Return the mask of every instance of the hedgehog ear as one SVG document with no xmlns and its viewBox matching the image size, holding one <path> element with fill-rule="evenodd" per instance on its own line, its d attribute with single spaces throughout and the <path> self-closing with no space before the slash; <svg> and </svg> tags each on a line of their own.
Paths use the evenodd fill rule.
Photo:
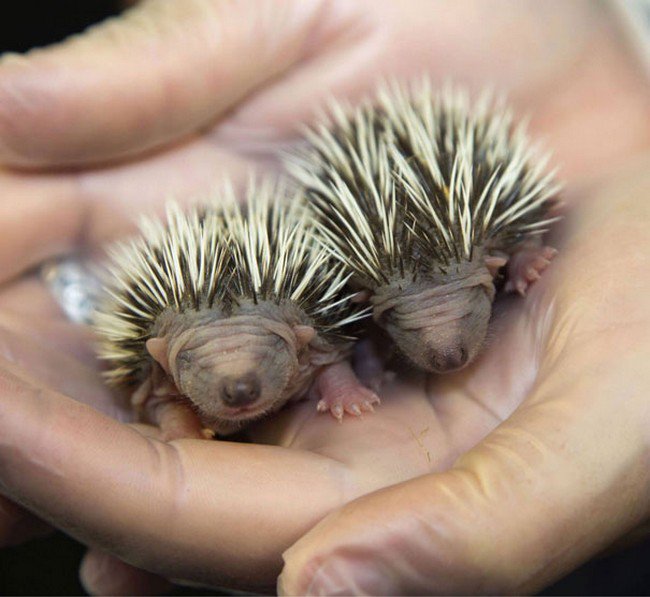
<svg viewBox="0 0 650 597">
<path fill-rule="evenodd" d="M 307 325 L 297 325 L 293 327 L 294 334 L 295 333 L 299 349 L 304 348 L 315 337 L 316 333 L 315 329 L 311 326 Z"/>
<path fill-rule="evenodd" d="M 146 346 L 147 350 L 153 359 L 160 364 L 163 369 L 169 376 L 170 370 L 168 358 L 168 341 L 163 337 L 154 337 L 146 341 Z"/>
<path fill-rule="evenodd" d="M 371 296 L 371 291 L 367 289 L 359 291 L 351 297 L 351 303 L 365 303 L 369 301 Z"/>
<path fill-rule="evenodd" d="M 506 264 L 508 260 L 506 257 L 489 255 L 485 257 L 485 264 L 488 270 L 493 277 L 497 274 L 498 270 Z"/>
</svg>

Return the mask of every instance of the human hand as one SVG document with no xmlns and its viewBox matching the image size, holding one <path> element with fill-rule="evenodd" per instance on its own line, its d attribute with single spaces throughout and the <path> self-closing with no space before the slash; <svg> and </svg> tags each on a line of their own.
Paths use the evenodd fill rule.
<svg viewBox="0 0 650 597">
<path fill-rule="evenodd" d="M 277 5 L 239 5 L 236 9 L 221 2 L 184 3 L 181 15 L 171 2 L 152 2 L 126 17 L 62 46 L 0 64 L 0 154 L 8 165 L 47 169 L 47 174 L 6 169 L 0 175 L 5 195 L 15 200 L 2 206 L 4 221 L 0 263 L 6 278 L 45 257 L 70 248 L 89 248 L 125 232 L 134 212 L 159 204 L 168 191 L 182 198 L 205 190 L 226 171 L 236 177 L 249 166 L 272 167 L 275 150 L 292 138 L 296 121 L 309 116 L 323 91 L 354 97 L 368 90 L 379 72 L 405 77 L 426 70 L 477 86 L 485 81 L 511 90 L 515 102 L 536 112 L 533 124 L 543 130 L 575 181 L 633 152 L 648 139 L 645 128 L 624 125 L 638 117 L 640 104 L 630 68 L 611 68 L 616 52 L 592 28 L 574 36 L 575 9 L 564 9 L 569 21 L 540 24 L 539 17 L 555 10 L 524 7 L 518 17 L 492 8 L 491 36 L 512 39 L 513 47 L 491 46 L 491 53 L 477 53 L 483 46 L 484 14 L 465 21 L 462 32 L 450 26 L 461 16 L 473 16 L 470 6 L 458 2 L 436 12 L 413 2 L 406 11 L 391 3 L 355 4 L 288 3 L 280 10 Z M 407 384 L 409 391 L 394 387 L 377 417 L 367 417 L 361 429 L 346 423 L 337 431 L 317 417 L 288 440 L 314 406 L 305 404 L 283 414 L 259 440 L 303 449 L 297 462 L 307 469 L 298 485 L 292 485 L 295 454 L 257 452 L 255 446 L 210 445 L 189 450 L 227 450 L 223 458 L 205 455 L 190 486 L 194 486 L 209 465 L 221 481 L 261 459 L 260 469 L 298 493 L 311 484 L 319 488 L 292 520 L 282 511 L 276 515 L 278 496 L 270 486 L 251 509 L 279 519 L 261 553 L 250 541 L 258 536 L 258 528 L 242 519 L 251 511 L 232 516 L 230 534 L 195 538 L 216 542 L 192 565 L 182 559 L 171 568 L 164 567 L 175 538 L 151 550 L 142 544 L 134 555 L 130 537 L 150 527 L 119 525 L 108 532 L 87 511 L 73 524 L 89 525 L 75 534 L 162 573 L 214 583 L 241 574 L 232 582 L 246 584 L 246 569 L 259 567 L 259 582 L 268 585 L 279 566 L 278 553 L 330 510 L 363 493 L 431 471 L 442 471 L 497 424 L 486 414 L 471 416 L 467 405 L 454 407 L 446 424 L 458 426 L 448 439 L 437 437 L 429 450 L 436 462 L 431 466 L 418 445 L 420 432 L 441 422 L 420 417 L 429 407 L 428 393 Z M 72 380 L 78 375 L 35 346 L 22 362 L 21 388 L 42 385 L 95 405 L 107 395 L 97 379 L 86 338 L 73 329 L 74 343 L 59 328 L 52 336 L 52 344 L 68 343 L 74 358 L 88 364 L 92 390 L 63 389 L 46 377 L 44 367 Z M 20 337 L 33 335 L 37 311 L 27 311 L 22 297 L 36 297 L 36 289 L 20 294 L 21 279 L 6 286 L 15 307 L 8 319 L 11 325 L 27 320 Z M 584 59 L 597 39 L 601 67 L 584 80 L 565 81 L 560 93 L 551 89 L 577 63 Z M 234 511 L 255 479 L 235 481 L 230 503 L 223 496 L 197 509 L 197 516 Z M 67 517 L 35 503 L 46 498 L 47 482 L 20 494 L 22 502 L 68 529 Z M 616 80 L 621 93 L 576 114 L 582 97 L 600 98 L 598 84 L 604 71 Z M 534 28 L 556 42 L 554 53 L 526 42 Z M 384 443 L 386 435 L 409 447 L 412 463 L 405 467 L 403 452 Z M 39 442 L 66 443 L 65 423 Z M 88 471 L 73 460 L 66 474 L 78 480 Z M 101 437 L 78 437 L 65 449 L 76 449 Z M 25 449 L 33 449 L 24 439 L 36 431 L 26 423 L 21 432 Z M 213 560 L 223 545 L 233 545 L 236 552 Z M 78 408 L 57 398 L 52 410 Z M 117 461 L 127 453 L 106 445 Z M 85 464 L 105 473 L 96 457 Z M 247 58 L 252 46 L 258 50 L 254 64 Z M 89 429 L 109 423 L 92 418 Z M 389 452 L 378 464 L 376 449 Z M 127 446 L 147 452 L 143 442 Z M 587 134 L 609 143 L 591 143 Z M 444 57 L 430 52 L 433 42 Z M 518 23 L 513 31 L 505 15 Z M 55 326 L 65 324 L 53 314 Z"/>
<path fill-rule="evenodd" d="M 524 301 L 509 305 L 486 353 L 465 371 L 435 381 L 429 388 L 429 402 L 441 416 L 462 401 L 474 401 L 499 426 L 448 467 L 360 498 L 333 512 L 284 554 L 285 567 L 278 584 L 283 594 L 388 594 L 530 594 L 538 591 L 627 534 L 646 526 L 650 512 L 649 435 L 650 347 L 650 237 L 645 229 L 650 222 L 650 153 L 573 208 L 563 229 L 559 259 Z M 468 420 L 441 420 L 442 433 Z"/>
</svg>

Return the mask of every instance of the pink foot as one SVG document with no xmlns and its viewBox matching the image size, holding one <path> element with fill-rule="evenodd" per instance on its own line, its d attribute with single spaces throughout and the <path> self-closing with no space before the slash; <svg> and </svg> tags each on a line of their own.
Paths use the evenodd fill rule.
<svg viewBox="0 0 650 597">
<path fill-rule="evenodd" d="M 210 430 L 205 428 L 198 417 L 190 407 L 189 405 L 176 401 L 172 398 L 160 401 L 149 409 L 155 411 L 154 417 L 161 431 L 161 437 L 162 441 L 171 441 L 179 439 L 213 439 L 214 433 Z"/>
<path fill-rule="evenodd" d="M 143 415 L 145 420 L 156 425 L 160 428 L 160 439 L 167 441 L 186 438 L 209 439 L 214 438 L 214 433 L 203 426 L 198 416 L 186 401 L 180 397 L 173 383 L 161 370 L 155 368 L 151 376 L 132 394 L 132 403 L 135 409 Z"/>
<path fill-rule="evenodd" d="M 557 250 L 551 247 L 543 246 L 532 247 L 527 245 L 514 254 L 508 261 L 508 280 L 505 286 L 505 292 L 517 292 L 524 297 L 530 285 L 540 278 L 541 274 L 548 266 L 557 253 Z"/>
<path fill-rule="evenodd" d="M 320 374 L 317 380 L 317 389 L 321 398 L 317 405 L 318 412 L 329 412 L 341 423 L 345 413 L 355 416 L 361 416 L 363 412 L 374 412 L 374 405 L 380 403 L 379 397 L 371 390 L 361 385 L 348 362 L 342 362 L 328 367 Z"/>
</svg>

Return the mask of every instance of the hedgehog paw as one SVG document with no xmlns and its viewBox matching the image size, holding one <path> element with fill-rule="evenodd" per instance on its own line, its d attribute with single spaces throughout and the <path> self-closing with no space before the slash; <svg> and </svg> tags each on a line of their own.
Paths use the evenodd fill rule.
<svg viewBox="0 0 650 597">
<path fill-rule="evenodd" d="M 145 419 L 157 425 L 160 430 L 159 438 L 163 441 L 170 441 L 187 438 L 200 439 L 210 439 L 214 438 L 214 433 L 203 425 L 197 415 L 189 405 L 175 394 L 166 394 L 161 391 L 148 396 L 143 405 L 144 409 Z"/>
<path fill-rule="evenodd" d="M 159 416 L 159 425 L 161 432 L 161 439 L 164 441 L 171 441 L 179 439 L 214 439 L 214 433 L 203 425 L 196 414 L 192 410 L 189 406 L 181 404 L 170 402 L 165 407 Z"/>
<path fill-rule="evenodd" d="M 323 398 L 318 402 L 317 407 L 318 412 L 330 412 L 332 416 L 341 423 L 345 413 L 359 417 L 365 412 L 374 412 L 374 405 L 379 404 L 381 399 L 372 391 L 358 384 L 347 389 L 343 389 L 335 394 L 331 394 Z"/>
<path fill-rule="evenodd" d="M 361 384 L 348 362 L 341 362 L 328 366 L 319 376 L 317 382 L 318 392 L 321 398 L 317 405 L 318 412 L 330 412 L 334 418 L 341 422 L 345 413 L 359 417 L 365 412 L 374 412 L 374 405 L 379 404 L 380 400 L 376 393 Z"/>
<path fill-rule="evenodd" d="M 508 280 L 505 286 L 505 292 L 517 292 L 524 297 L 528 289 L 536 280 L 540 278 L 541 274 L 548 266 L 557 253 L 557 250 L 551 247 L 543 246 L 544 247 L 525 248 L 513 255 L 508 262 Z"/>
</svg>

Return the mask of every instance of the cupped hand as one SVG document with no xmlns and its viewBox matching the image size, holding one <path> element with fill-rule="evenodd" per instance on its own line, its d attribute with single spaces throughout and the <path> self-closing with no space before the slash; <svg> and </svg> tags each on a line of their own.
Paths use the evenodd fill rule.
<svg viewBox="0 0 650 597">
<path fill-rule="evenodd" d="M 345 507 L 289 550 L 282 585 L 287 592 L 351 590 L 378 592 L 533 589 L 552 579 L 631 527 L 646 514 L 643 428 L 648 418 L 639 398 L 648 384 L 636 367 L 649 354 L 643 342 L 643 304 L 626 304 L 623 297 L 642 297 L 648 282 L 642 269 L 644 213 L 638 189 L 613 186 L 590 204 L 575 205 L 558 261 L 526 300 L 505 300 L 498 308 L 491 345 L 479 362 L 460 374 L 437 379 L 403 378 L 386 386 L 378 413 L 337 425 L 305 401 L 254 430 L 257 445 L 184 441 L 158 442 L 154 429 L 122 425 L 127 414 L 112 400 L 99 379 L 86 330 L 63 321 L 39 281 L 23 272 L 44 258 L 70 250 L 88 250 L 131 229 L 135 213 L 158 208 L 170 194 L 182 199 L 203 194 L 226 173 L 237 180 L 250 168 L 276 168 L 276 149 L 292 141 L 297 123 L 310 117 L 325 95 L 356 97 L 370 90 L 378 75 L 411 76 L 425 71 L 476 87 L 486 83 L 508 89 L 517 106 L 534 112 L 533 126 L 545 133 L 577 196 L 581 181 L 647 147 L 646 98 L 603 15 L 579 2 L 542 8 L 534 4 L 486 3 L 410 4 L 347 2 L 228 3 L 208 0 L 180 3 L 146 2 L 125 15 L 55 47 L 0 61 L 0 182 L 3 192 L 0 247 L 2 338 L 0 481 L 4 494 L 87 543 L 166 577 L 260 589 L 272 586 L 281 566 L 280 554 L 331 511 L 371 492 L 398 484 Z M 96 551 L 86 566 L 85 580 L 92 589 L 105 592 L 151 590 L 157 579 L 105 558 Z M 606 351 L 620 343 L 619 328 L 637 331 L 627 360 Z M 620 387 L 628 388 L 627 409 L 620 408 Z M 598 513 L 590 525 L 584 520 L 591 508 Z M 21 512 L 24 530 L 35 522 Z M 602 242 L 601 223 L 611 242 Z"/>
</svg>

